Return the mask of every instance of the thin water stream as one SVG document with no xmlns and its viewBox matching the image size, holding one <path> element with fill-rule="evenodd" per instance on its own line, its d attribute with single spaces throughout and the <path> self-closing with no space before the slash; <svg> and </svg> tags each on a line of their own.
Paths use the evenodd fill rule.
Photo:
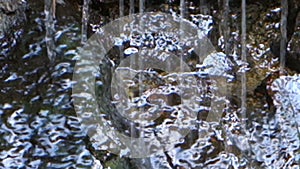
<svg viewBox="0 0 300 169">
<path fill-rule="evenodd" d="M 86 43 L 87 39 L 88 39 L 87 34 L 88 27 L 89 13 L 89 4 L 90 0 L 85 0 L 83 1 L 82 12 L 82 20 L 81 35 L 82 33 L 81 37 L 82 35 L 81 42 L 82 44 Z"/>
<path fill-rule="evenodd" d="M 44 4 L 45 22 L 46 34 L 45 38 L 47 49 L 47 54 L 50 61 L 52 63 L 55 61 L 56 57 L 55 46 L 55 42 L 54 38 L 55 34 L 55 23 L 54 19 L 55 15 L 55 0 L 44 0 L 45 6 Z"/>
<path fill-rule="evenodd" d="M 209 8 L 208 1 L 206 0 L 200 0 L 200 13 L 205 14 L 203 15 L 207 15 L 211 12 L 209 12 L 210 10 L 210 6 Z"/>
<path fill-rule="evenodd" d="M 133 14 L 135 11 L 135 1 L 134 0 L 130 0 L 130 5 L 129 14 Z"/>
<path fill-rule="evenodd" d="M 230 13 L 229 0 L 223 0 L 220 2 L 224 3 L 222 5 L 223 9 L 222 7 L 222 16 L 221 27 L 222 33 L 224 40 L 224 52 L 227 56 L 229 54 L 230 50 L 229 48 L 230 46 L 229 40 L 230 36 L 230 31 L 231 31 L 229 26 L 229 22 L 228 24 L 230 18 L 229 11 Z"/>
<path fill-rule="evenodd" d="M 119 16 L 122 17 L 124 16 L 124 0 L 119 0 Z"/>
<path fill-rule="evenodd" d="M 281 0 L 281 12 L 280 29 L 281 36 L 280 41 L 280 70 L 281 74 L 284 74 L 285 65 L 286 59 L 287 43 L 287 23 L 288 7 L 289 9 L 287 0 Z"/>
<path fill-rule="evenodd" d="M 241 8 L 242 12 L 242 16 L 241 27 L 242 28 L 241 33 L 241 50 L 242 50 L 241 54 L 241 58 L 244 63 L 247 63 L 247 52 L 246 39 L 247 35 L 246 28 L 246 1 L 244 0 L 242 0 Z M 246 73 L 244 70 L 242 73 L 241 83 L 242 87 L 241 85 L 242 90 L 241 97 L 242 102 L 241 107 L 241 113 L 244 118 L 246 117 L 247 105 L 247 84 L 246 86 L 247 81 L 246 77 Z"/>
<path fill-rule="evenodd" d="M 143 13 L 145 9 L 145 0 L 139 0 L 139 13 Z"/>
</svg>

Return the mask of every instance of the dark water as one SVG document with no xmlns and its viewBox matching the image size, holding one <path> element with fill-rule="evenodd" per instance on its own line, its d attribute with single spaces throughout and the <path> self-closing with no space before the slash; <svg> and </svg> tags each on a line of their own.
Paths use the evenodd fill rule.
<svg viewBox="0 0 300 169">
<path fill-rule="evenodd" d="M 86 148 L 85 135 L 80 127 L 80 123 L 75 114 L 71 101 L 72 77 L 74 61 L 72 61 L 74 54 L 75 47 L 79 45 L 80 41 L 80 20 L 75 15 L 71 16 L 58 16 L 55 29 L 55 35 L 57 58 L 54 65 L 50 67 L 50 62 L 47 56 L 46 44 L 44 39 L 45 35 L 44 14 L 44 6 L 43 1 L 39 2 L 29 1 L 30 8 L 28 12 L 27 22 L 22 30 L 20 30 L 22 38 L 18 39 L 18 45 L 7 57 L 1 57 L 1 88 L 0 103 L 1 107 L 0 120 L 1 127 L 0 131 L 1 135 L 0 144 L 1 153 L 0 168 L 90 168 L 93 164 L 93 159 L 90 152 Z"/>
<path fill-rule="evenodd" d="M 125 79 L 133 93 L 138 89 L 138 93 L 131 96 L 142 101 L 133 103 L 129 113 L 134 117 L 140 115 L 132 113 L 139 103 L 149 103 L 153 106 L 163 103 L 168 109 L 151 124 L 146 123 L 145 128 L 135 128 L 150 135 L 154 132 L 151 127 L 155 126 L 158 130 L 156 138 L 177 139 L 168 133 L 169 129 L 175 126 L 176 120 L 184 116 L 187 123 L 185 127 L 191 132 L 183 138 L 175 141 L 168 152 L 157 154 L 149 158 L 131 160 L 112 155 L 105 146 L 110 144 L 102 140 L 108 139 L 100 132 L 89 137 L 74 109 L 72 90 L 77 82 L 73 80 L 74 67 L 78 57 L 78 47 L 82 47 L 81 42 L 81 13 L 80 6 L 67 0 L 65 5 L 58 5 L 55 24 L 55 45 L 56 59 L 52 64 L 48 58 L 45 40 L 44 2 L 28 1 L 30 7 L 27 16 L 27 21 L 23 28 L 16 30 L 15 37 L 21 37 L 15 43 L 9 42 L 1 46 L 0 69 L 0 168 L 99 168 L 103 167 L 120 168 L 299 168 L 300 156 L 299 148 L 300 142 L 299 128 L 300 114 L 300 76 L 289 70 L 288 76 L 278 77 L 275 70 L 279 70 L 279 60 L 268 55 L 268 37 L 264 34 L 277 35 L 280 30 L 276 26 L 281 18 L 276 6 L 264 10 L 252 4 L 246 9 L 252 17 L 247 22 L 249 36 L 255 39 L 248 44 L 249 56 L 248 64 L 240 58 L 239 41 L 240 17 L 236 7 L 232 7 L 230 30 L 231 34 L 225 41 L 230 41 L 225 46 L 231 49 L 225 52 L 224 40 L 216 35 L 210 39 L 215 47 L 204 60 L 196 60 L 192 54 L 187 52 L 183 55 L 190 71 L 188 74 L 173 74 L 154 69 L 140 72 L 135 80 Z M 204 15 L 197 15 L 198 3 L 186 2 L 186 10 L 183 15 L 205 33 L 216 31 L 219 26 L 217 21 L 223 17 L 218 14 Z M 90 19 L 95 29 L 118 17 L 119 7 L 111 4 L 103 4 L 99 9 L 90 9 Z M 110 50 L 109 58 L 114 64 L 101 65 L 97 77 L 100 95 L 107 97 L 105 91 L 110 69 L 115 69 L 119 64 L 120 48 Z M 134 8 L 145 8 L 145 11 L 159 10 L 180 15 L 179 2 L 169 3 L 154 3 Z M 247 71 L 247 116 L 243 117 L 240 110 L 241 72 Z M 141 47 L 122 41 L 121 53 L 125 56 Z M 251 26 L 256 18 L 261 18 L 261 24 L 270 28 L 266 34 L 258 30 L 259 26 Z M 162 33 L 142 39 L 145 43 L 154 39 L 169 40 Z M 106 114 L 112 113 L 112 107 L 100 105 L 100 109 Z M 134 137 L 133 128 L 130 132 L 128 124 L 123 124 L 127 127 L 123 132 Z M 109 98 L 99 98 L 103 105 L 111 105 Z M 174 79 L 189 85 L 178 88 Z M 185 96 L 194 99 L 194 103 L 184 102 Z M 178 47 L 176 41 L 168 48 Z M 261 92 L 257 86 L 266 84 Z M 191 79 L 196 79 L 196 83 L 187 83 Z M 141 42 L 133 37 L 130 42 Z M 139 84 L 141 79 L 144 85 L 143 90 Z M 259 17 L 256 10 L 263 10 Z M 125 13 L 130 9 L 124 5 Z M 178 102 L 177 96 L 184 98 Z M 267 96 L 273 98 L 270 103 Z M 93 33 L 90 27 L 89 34 Z"/>
</svg>

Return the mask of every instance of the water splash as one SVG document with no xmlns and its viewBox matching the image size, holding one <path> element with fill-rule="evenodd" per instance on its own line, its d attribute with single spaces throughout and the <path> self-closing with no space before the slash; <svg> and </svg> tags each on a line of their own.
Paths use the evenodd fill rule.
<svg viewBox="0 0 300 169">
<path fill-rule="evenodd" d="M 281 34 L 280 47 L 280 73 L 282 74 L 284 73 L 285 63 L 286 57 L 285 59 L 286 54 L 287 36 L 287 22 L 288 8 L 288 4 L 287 0 L 281 0 L 281 10 L 282 8 L 281 15 L 280 30 Z"/>
<path fill-rule="evenodd" d="M 81 43 L 84 44 L 87 40 L 87 29 L 88 25 L 89 11 L 88 13 L 89 9 L 89 1 L 91 0 L 84 0 L 82 10 L 82 32 Z"/>
<path fill-rule="evenodd" d="M 45 38 L 47 50 L 47 54 L 50 61 L 52 63 L 54 62 L 56 57 L 55 48 L 55 42 L 54 38 L 55 34 L 55 24 L 54 20 L 55 12 L 55 0 L 45 0 L 44 3 L 45 22 L 46 34 Z"/>
</svg>

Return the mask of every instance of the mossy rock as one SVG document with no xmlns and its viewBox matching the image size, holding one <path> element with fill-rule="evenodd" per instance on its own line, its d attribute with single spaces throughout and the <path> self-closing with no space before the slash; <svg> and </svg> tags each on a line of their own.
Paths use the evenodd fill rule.
<svg viewBox="0 0 300 169">
<path fill-rule="evenodd" d="M 128 159 L 122 158 L 115 158 L 117 159 L 113 159 L 109 161 L 105 164 L 105 168 L 112 169 L 132 169 L 132 167 Z"/>
</svg>

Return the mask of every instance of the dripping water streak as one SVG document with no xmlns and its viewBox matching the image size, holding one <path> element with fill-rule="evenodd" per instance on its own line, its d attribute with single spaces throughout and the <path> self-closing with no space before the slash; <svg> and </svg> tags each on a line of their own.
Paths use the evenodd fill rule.
<svg viewBox="0 0 300 169">
<path fill-rule="evenodd" d="M 119 13 L 120 17 L 123 17 L 124 15 L 124 0 L 119 0 Z"/>
<path fill-rule="evenodd" d="M 200 13 L 205 15 L 209 14 L 209 11 L 208 4 L 207 0 L 200 0 Z"/>
<path fill-rule="evenodd" d="M 143 15 L 145 8 L 145 0 L 139 0 L 139 14 L 140 12 L 139 19 L 140 19 L 139 22 L 139 30 L 141 34 L 141 38 L 143 38 L 145 32 L 144 31 L 144 18 L 143 20 L 144 16 L 143 18 L 144 13 Z M 143 60 L 139 58 L 138 61 L 139 70 L 142 70 L 143 68 Z M 143 83 L 142 82 L 140 77 L 139 80 L 139 84 Z M 141 52 L 142 48 L 142 46 L 140 46 L 139 52 Z M 142 89 L 140 89 L 139 91 L 141 94 L 142 90 Z"/>
<path fill-rule="evenodd" d="M 124 0 L 119 0 L 119 16 L 120 18 L 124 16 Z M 119 48 L 119 51 L 120 59 L 123 59 L 124 57 L 124 48 L 122 44 Z M 122 20 L 120 20 L 119 29 L 119 35 L 121 39 L 121 34 L 123 30 L 123 25 Z"/>
<path fill-rule="evenodd" d="M 281 13 L 280 30 L 281 34 L 280 45 L 280 75 L 284 75 L 285 73 L 285 65 L 286 59 L 287 43 L 287 24 L 288 8 L 289 8 L 288 4 L 288 0 L 281 0 Z M 295 125 L 297 130 L 298 138 L 300 138 L 300 133 L 298 123 L 296 119 L 297 114 L 297 110 L 296 109 L 293 105 L 289 97 L 288 100 L 289 99 L 288 104 L 289 102 L 289 106 L 287 107 L 290 107 L 293 113 L 294 121 L 294 125 Z M 283 135 L 282 137 L 283 137 L 280 141 L 282 142 L 285 137 L 287 136 Z"/>
<path fill-rule="evenodd" d="M 139 0 L 139 12 L 142 13 L 144 12 L 144 8 L 146 7 L 144 7 L 145 3 L 145 0 Z"/>
<path fill-rule="evenodd" d="M 136 130 L 134 123 L 132 122 L 130 126 L 130 132 L 131 138 L 135 138 L 137 137 Z M 130 18 L 133 18 L 134 10 L 134 0 L 130 0 L 130 4 L 129 15 Z M 130 65 L 128 66 L 133 67 L 134 63 L 134 56 L 132 55 L 133 56 L 129 56 L 130 64 Z M 131 70 L 130 72 L 130 77 L 133 77 L 134 75 L 134 74 Z"/>
<path fill-rule="evenodd" d="M 228 23 L 229 17 L 229 11 L 230 9 L 229 4 L 229 0 L 223 0 L 221 5 L 223 6 L 221 21 L 220 27 L 221 29 L 221 34 L 223 35 L 224 43 L 224 52 L 226 55 L 227 57 L 229 54 L 229 41 L 230 27 Z M 225 101 L 227 102 L 225 102 L 226 109 L 225 110 L 227 114 L 229 110 L 228 108 L 230 107 L 230 102 Z M 230 151 L 229 148 L 230 150 L 226 140 L 225 145 L 225 151 L 229 152 Z M 218 105 L 219 104 L 214 105 L 216 104 L 212 103 L 212 107 L 217 107 Z M 220 111 L 216 113 L 218 113 L 222 114 L 223 110 L 218 110 Z"/>
<path fill-rule="evenodd" d="M 129 14 L 134 14 L 134 0 L 130 0 L 130 5 Z"/>
<path fill-rule="evenodd" d="M 229 42 L 230 28 L 228 23 L 229 13 L 229 0 L 224 0 L 223 3 L 223 12 L 222 25 L 220 25 L 224 28 L 220 29 L 223 31 L 224 41 L 224 48 L 225 48 L 224 50 L 226 55 L 230 54 L 229 53 Z"/>
<path fill-rule="evenodd" d="M 229 4 L 229 0 L 224 0 L 222 6 L 223 4 L 222 18 L 221 25 L 222 29 L 221 30 L 223 31 L 224 41 L 224 52 L 226 55 L 227 57 L 229 54 L 229 39 L 230 31 L 230 27 L 228 23 L 229 17 L 229 13 L 230 9 Z M 230 107 L 229 105 L 230 103 L 225 102 L 226 106 L 226 107 Z"/>
<path fill-rule="evenodd" d="M 89 13 L 89 0 L 84 0 L 83 6 L 82 9 L 82 30 L 81 35 L 82 33 L 81 42 L 82 44 L 86 43 L 87 39 L 87 32 L 88 20 L 89 16 L 88 11 Z"/>
<path fill-rule="evenodd" d="M 246 40 L 247 36 L 246 21 L 246 0 L 242 0 L 241 9 L 242 7 L 241 26 L 241 51 L 241 58 L 244 63 L 247 63 L 247 55 Z M 241 109 L 242 121 L 244 121 L 242 125 L 247 136 L 248 135 L 250 138 L 250 134 L 246 127 L 246 120 L 247 102 L 247 88 L 246 84 L 247 82 L 246 73 L 247 72 L 243 71 L 241 77 Z M 247 140 L 248 144 L 247 146 L 248 150 L 252 150 L 251 144 L 250 143 L 248 139 Z M 248 151 L 248 153 L 246 156 L 251 157 L 251 151 Z M 252 166 L 252 164 L 251 160 L 249 160 L 250 166 Z M 247 152 L 243 152 L 243 153 L 247 153 Z"/>
<path fill-rule="evenodd" d="M 180 27 L 179 32 L 180 30 L 179 34 L 180 38 L 180 42 L 184 41 L 182 39 L 185 37 L 182 37 L 184 29 L 184 23 L 183 23 L 185 12 L 185 0 L 180 0 Z M 183 71 L 183 58 L 184 60 L 182 51 L 181 49 L 180 56 L 181 60 L 180 61 L 180 70 Z"/>
<path fill-rule="evenodd" d="M 280 74 L 283 74 L 284 72 L 286 57 L 287 33 L 287 22 L 288 8 L 288 4 L 287 0 L 281 0 L 281 16 L 280 29 L 281 33 L 280 48 Z"/>
<path fill-rule="evenodd" d="M 139 25 L 139 32 L 141 33 L 141 37 L 142 39 L 145 32 L 144 31 L 144 23 L 143 16 L 145 5 L 145 0 L 139 0 L 139 14 L 140 12 L 139 18 L 140 16 Z M 143 88 L 142 73 L 144 69 L 144 66 L 143 61 L 145 60 L 142 60 L 141 56 L 138 56 L 138 60 L 137 58 L 138 64 L 138 69 L 140 72 L 139 77 L 138 75 L 139 96 L 141 96 L 143 92 Z M 145 127 L 144 124 L 140 124 L 140 128 L 139 135 L 142 139 L 143 138 L 145 137 L 145 133 L 143 131 Z M 138 143 L 140 147 L 146 147 L 146 144 L 143 139 Z M 142 44 L 139 48 L 139 52 L 138 54 L 142 55 Z M 145 152 L 139 152 L 142 154 Z"/>
<path fill-rule="evenodd" d="M 246 0 L 242 0 L 242 6 L 241 4 L 242 10 L 242 18 L 241 25 L 242 31 L 241 36 L 242 56 L 241 54 L 242 61 L 247 62 L 246 53 Z M 242 101 L 241 108 L 242 115 L 245 119 L 246 115 L 246 108 L 247 110 L 246 103 L 246 72 L 243 72 L 242 75 L 241 79 L 242 87 L 241 97 Z"/>
<path fill-rule="evenodd" d="M 179 36 L 180 42 L 183 42 L 183 38 L 185 37 L 181 36 L 184 34 L 184 23 L 183 23 L 185 11 L 185 0 L 180 0 L 180 19 Z M 181 49 L 179 53 L 180 55 L 180 71 L 183 72 L 184 70 L 184 60 L 183 56 L 184 58 L 183 50 Z M 181 79 L 179 82 L 179 87 L 182 88 L 183 88 L 183 83 Z M 182 45 L 181 47 L 182 48 L 185 45 Z M 169 65 L 172 63 L 168 63 Z"/>
<path fill-rule="evenodd" d="M 143 16 L 144 10 L 145 0 L 139 0 L 139 6 L 140 18 L 141 16 L 139 23 L 139 29 L 141 30 L 139 30 L 141 34 L 141 38 L 143 38 L 144 32 L 145 34 L 144 29 L 144 23 Z M 140 74 L 139 79 L 139 94 L 142 94 L 143 91 L 142 86 L 142 74 Z M 138 64 L 139 70 L 143 71 L 144 67 L 143 66 L 143 61 L 140 56 L 138 59 Z M 141 52 L 142 48 L 142 47 L 141 45 L 139 51 L 141 54 L 142 50 Z M 142 134 L 141 132 L 140 134 Z"/>
<path fill-rule="evenodd" d="M 180 41 L 178 42 L 184 42 L 184 40 L 182 40 L 186 37 L 184 37 L 184 33 L 185 27 L 183 26 L 185 26 L 184 22 L 185 16 L 185 0 L 180 0 L 180 24 L 179 33 Z M 181 48 L 179 53 L 180 55 L 180 70 L 178 71 L 183 72 L 184 72 L 184 56 L 183 49 L 184 45 L 180 46 L 180 48 Z M 179 80 L 179 88 L 184 88 L 184 84 L 183 80 Z M 192 142 L 191 138 L 193 137 L 187 137 L 187 142 Z M 169 165 L 172 166 L 173 166 L 172 162 L 170 160 Z M 169 64 L 171 64 L 170 62 Z M 190 134 L 189 136 L 191 136 Z"/>
<path fill-rule="evenodd" d="M 182 20 L 184 18 L 185 10 L 185 1 L 184 0 L 180 0 L 180 15 Z"/>
<path fill-rule="evenodd" d="M 56 0 L 52 0 L 53 13 L 52 14 L 52 15 L 55 20 L 56 14 Z"/>
<path fill-rule="evenodd" d="M 55 48 L 55 43 L 54 39 L 55 33 L 55 27 L 54 18 L 55 14 L 54 12 L 55 0 L 45 0 L 44 3 L 45 22 L 45 24 L 46 34 L 45 39 L 47 51 L 47 54 L 50 61 L 52 63 L 54 62 L 56 57 Z"/>
<path fill-rule="evenodd" d="M 134 15 L 134 0 L 130 0 L 130 5 L 129 14 L 130 20 L 134 18 L 133 13 Z M 130 67 L 133 67 L 134 63 L 134 56 L 129 56 L 130 62 Z M 135 130 L 134 129 L 134 125 L 131 125 L 131 131 Z M 133 77 L 133 72 L 130 72 L 130 77 Z M 131 137 L 135 137 L 132 133 L 131 136 Z"/>
</svg>

